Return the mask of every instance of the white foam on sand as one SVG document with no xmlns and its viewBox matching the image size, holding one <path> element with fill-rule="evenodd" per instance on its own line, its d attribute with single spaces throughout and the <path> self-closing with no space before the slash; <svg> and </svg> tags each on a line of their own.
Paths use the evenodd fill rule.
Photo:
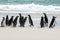
<svg viewBox="0 0 60 40">
<path fill-rule="evenodd" d="M 29 28 L 25 28 L 21 27 L 23 28 L 19 27 L 13 28 L 7 27 L 3 27 L 5 28 L 0 28 L 0 40 L 60 40 L 60 28 L 51 28 L 53 29 L 45 28 L 35 28 L 33 27 Z"/>
</svg>

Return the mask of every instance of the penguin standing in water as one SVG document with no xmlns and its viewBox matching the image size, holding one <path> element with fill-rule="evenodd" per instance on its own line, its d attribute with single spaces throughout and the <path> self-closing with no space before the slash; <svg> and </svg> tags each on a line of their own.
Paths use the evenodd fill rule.
<svg viewBox="0 0 60 40">
<path fill-rule="evenodd" d="M 29 27 L 34 26 L 33 22 L 30 15 L 28 15 L 30 25 L 31 26 Z"/>
<path fill-rule="evenodd" d="M 5 18 L 4 16 L 1 23 L 1 27 L 6 27 Z"/>
<path fill-rule="evenodd" d="M 42 29 L 44 26 L 44 17 L 42 15 L 40 23 Z"/>
<path fill-rule="evenodd" d="M 57 17 L 53 16 L 52 20 L 49 26 L 49 28 L 51 28 L 55 27 L 55 18 Z"/>
<path fill-rule="evenodd" d="M 13 24 L 13 17 L 15 16 L 11 16 L 11 17 L 8 23 L 8 26 L 12 26 Z"/>
<path fill-rule="evenodd" d="M 8 26 L 9 20 L 8 15 L 6 15 L 6 26 Z"/>
<path fill-rule="evenodd" d="M 19 16 L 16 16 L 16 17 L 13 22 L 13 27 L 16 27 L 17 23 L 17 20 Z"/>
<path fill-rule="evenodd" d="M 48 18 L 46 14 L 47 13 L 43 13 L 45 17 L 44 16 L 45 20 L 45 25 L 48 26 Z"/>
</svg>

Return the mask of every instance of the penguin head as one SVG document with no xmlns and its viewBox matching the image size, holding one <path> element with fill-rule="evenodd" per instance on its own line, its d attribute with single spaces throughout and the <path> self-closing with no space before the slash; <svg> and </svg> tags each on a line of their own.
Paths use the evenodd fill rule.
<svg viewBox="0 0 60 40">
<path fill-rule="evenodd" d="M 8 15 L 6 15 L 6 19 L 8 19 Z"/>
<path fill-rule="evenodd" d="M 30 16 L 29 14 L 28 16 Z"/>
<path fill-rule="evenodd" d="M 42 13 L 45 15 L 47 13 Z"/>
<path fill-rule="evenodd" d="M 5 20 L 5 17 L 3 17 L 3 20 Z"/>
<path fill-rule="evenodd" d="M 40 17 L 43 18 L 43 16 Z"/>
<path fill-rule="evenodd" d="M 12 17 L 14 17 L 13 15 Z"/>
<path fill-rule="evenodd" d="M 54 15 L 53 18 L 56 18 Z"/>
<path fill-rule="evenodd" d="M 18 15 L 17 18 L 19 17 Z"/>
<path fill-rule="evenodd" d="M 25 17 L 26 19 L 28 18 L 26 17 Z"/>
<path fill-rule="evenodd" d="M 5 16 L 8 17 L 8 15 Z"/>
<path fill-rule="evenodd" d="M 21 15 L 21 13 L 18 14 Z"/>
<path fill-rule="evenodd" d="M 32 17 L 30 15 L 27 16 Z"/>
</svg>

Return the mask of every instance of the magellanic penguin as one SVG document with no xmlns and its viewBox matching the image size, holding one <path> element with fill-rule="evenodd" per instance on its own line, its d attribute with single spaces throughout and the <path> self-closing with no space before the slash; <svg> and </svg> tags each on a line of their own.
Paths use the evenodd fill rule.
<svg viewBox="0 0 60 40">
<path fill-rule="evenodd" d="M 47 27 L 48 25 L 48 18 L 45 12 L 44 14 L 43 12 L 45 20 L 44 22 Z"/>
<path fill-rule="evenodd" d="M 40 23 L 41 28 L 45 27 L 44 26 L 44 17 L 42 15 Z"/>
<path fill-rule="evenodd" d="M 32 20 L 30 15 L 28 15 L 30 27 L 33 26 L 34 26 L 33 21 L 34 20 Z"/>
<path fill-rule="evenodd" d="M 1 23 L 1 27 L 6 27 L 5 18 L 4 16 Z"/>
<path fill-rule="evenodd" d="M 25 25 L 27 18 L 26 16 L 25 19 L 23 21 L 23 25 Z"/>
<path fill-rule="evenodd" d="M 25 27 L 25 22 L 26 24 L 27 17 L 23 18 L 22 16 L 22 20 L 20 26 L 21 27 Z"/>
<path fill-rule="evenodd" d="M 13 26 L 13 17 L 15 16 L 11 16 L 11 17 L 8 23 L 8 26 Z"/>
<path fill-rule="evenodd" d="M 49 28 L 51 28 L 55 27 L 55 19 L 56 17 L 54 15 L 49 26 Z"/>
<path fill-rule="evenodd" d="M 24 19 L 24 18 L 21 14 L 20 12 L 19 17 L 19 21 L 20 27 L 24 27 L 23 23 Z"/>
<path fill-rule="evenodd" d="M 8 15 L 6 15 L 6 26 L 8 26 L 9 20 Z"/>
<path fill-rule="evenodd" d="M 21 15 L 21 12 L 19 15 L 19 23 L 21 24 L 23 19 L 25 18 Z"/>
<path fill-rule="evenodd" d="M 16 16 L 16 17 L 13 22 L 13 27 L 16 27 L 17 23 L 17 20 L 19 16 Z"/>
</svg>

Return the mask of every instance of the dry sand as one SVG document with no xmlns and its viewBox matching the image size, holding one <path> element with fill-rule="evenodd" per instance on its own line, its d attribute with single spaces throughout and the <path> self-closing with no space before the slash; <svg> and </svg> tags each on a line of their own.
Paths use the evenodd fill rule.
<svg viewBox="0 0 60 40">
<path fill-rule="evenodd" d="M 46 28 L 33 28 L 35 27 L 28 28 L 24 28 L 18 27 L 14 28 L 8 27 L 3 27 L 5 28 L 0 28 L 0 40 L 60 40 L 60 28 L 50 28 L 52 29 Z"/>
</svg>

